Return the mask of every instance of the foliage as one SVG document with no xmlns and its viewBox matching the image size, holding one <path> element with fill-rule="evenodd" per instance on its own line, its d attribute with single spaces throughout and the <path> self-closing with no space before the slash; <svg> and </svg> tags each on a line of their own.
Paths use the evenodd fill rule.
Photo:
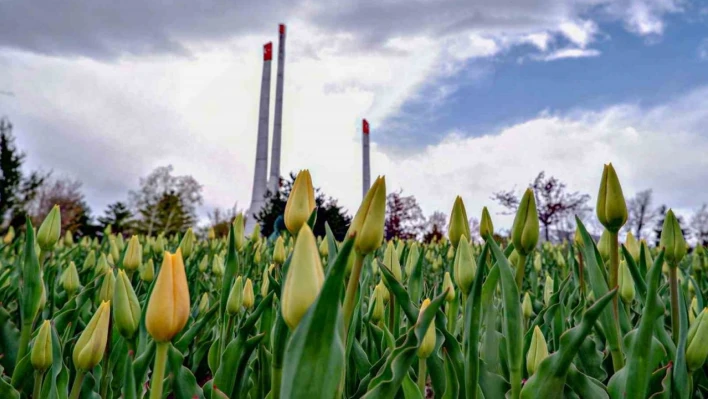
<svg viewBox="0 0 708 399">
<path fill-rule="evenodd" d="M 388 194 L 386 204 L 385 236 L 388 241 L 393 238 L 408 239 L 416 239 L 424 232 L 425 228 L 426 222 L 421 209 L 414 196 L 402 196 L 402 190 Z"/>
<path fill-rule="evenodd" d="M 109 204 L 103 214 L 105 215 L 97 218 L 101 232 L 104 231 L 110 225 L 112 231 L 117 234 L 130 234 L 133 230 L 133 214 L 127 204 L 121 201 L 116 201 L 116 202 Z"/>
</svg>

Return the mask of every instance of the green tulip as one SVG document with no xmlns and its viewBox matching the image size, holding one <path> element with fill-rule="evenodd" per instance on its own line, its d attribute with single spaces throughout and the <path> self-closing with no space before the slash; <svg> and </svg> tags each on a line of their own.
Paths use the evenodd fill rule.
<svg viewBox="0 0 708 399">
<path fill-rule="evenodd" d="M 665 258 L 668 264 L 673 267 L 677 266 L 679 262 L 683 259 L 687 252 L 687 245 L 680 226 L 678 220 L 671 209 L 669 209 L 665 217 L 661 234 L 660 242 L 660 246 L 665 249 Z"/>
<path fill-rule="evenodd" d="M 39 230 L 38 230 L 36 239 L 39 246 L 43 251 L 50 251 L 60 238 L 61 230 L 61 215 L 59 205 L 55 205 L 53 207 L 40 226 Z"/>
<path fill-rule="evenodd" d="M 130 281 L 123 270 L 119 270 L 114 292 L 113 296 L 114 312 L 114 317 L 115 325 L 122 336 L 128 339 L 133 337 L 139 326 L 141 315 L 141 308 Z"/>
<path fill-rule="evenodd" d="M 515 250 L 524 257 L 528 256 L 537 245 L 539 237 L 539 223 L 534 194 L 531 189 L 527 189 L 520 202 L 513 224 L 511 235 Z"/>
<path fill-rule="evenodd" d="M 455 248 L 457 248 L 459 242 L 462 236 L 465 236 L 468 240 L 470 237 L 469 220 L 466 211 L 465 206 L 461 197 L 457 196 L 453 205 L 448 230 L 448 237 Z"/>
<path fill-rule="evenodd" d="M 605 228 L 611 232 L 616 233 L 626 223 L 628 216 L 627 209 L 621 186 L 614 168 L 611 163 L 604 166 L 601 181 L 597 202 L 596 210 L 598 219 Z"/>
</svg>

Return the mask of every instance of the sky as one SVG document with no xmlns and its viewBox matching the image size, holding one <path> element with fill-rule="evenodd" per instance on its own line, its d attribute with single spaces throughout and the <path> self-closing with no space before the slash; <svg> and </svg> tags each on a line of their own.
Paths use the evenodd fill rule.
<svg viewBox="0 0 708 399">
<path fill-rule="evenodd" d="M 192 174 L 203 186 L 202 217 L 215 208 L 248 207 L 252 190 L 263 43 L 276 40 L 279 22 L 288 26 L 284 98 L 282 172 L 310 169 L 315 184 L 354 214 L 361 199 L 361 117 L 371 122 L 371 174 L 386 176 L 388 189 L 415 195 L 426 215 L 438 210 L 449 214 L 455 195 L 462 195 L 470 217 L 488 205 L 497 226 L 508 227 L 512 222 L 490 198 L 494 191 L 525 188 L 541 170 L 562 180 L 573 190 L 590 194 L 594 204 L 604 163 L 613 162 L 627 197 L 652 187 L 656 204 L 666 204 L 687 216 L 708 199 L 708 2 L 698 0 L 405 0 L 243 1 L 225 0 L 160 2 L 143 0 L 105 1 L 0 0 L 0 115 L 12 120 L 18 146 L 27 153 L 27 169 L 52 170 L 54 174 L 79 179 L 94 214 L 99 216 L 109 203 L 124 199 L 154 167 L 172 164 L 176 174 Z"/>
</svg>

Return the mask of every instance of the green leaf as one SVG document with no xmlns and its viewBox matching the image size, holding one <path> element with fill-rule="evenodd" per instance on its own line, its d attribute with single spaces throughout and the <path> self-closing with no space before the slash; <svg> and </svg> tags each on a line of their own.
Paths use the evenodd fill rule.
<svg viewBox="0 0 708 399">
<path fill-rule="evenodd" d="M 683 290 L 678 289 L 679 319 L 679 339 L 677 347 L 672 376 L 672 381 L 673 397 L 680 399 L 688 399 L 691 394 L 689 381 L 690 377 L 688 373 L 685 354 L 686 350 L 687 340 L 688 325 L 686 304 L 683 294 Z"/>
<path fill-rule="evenodd" d="M 320 294 L 305 314 L 294 332 L 286 349 L 285 353 L 280 398 L 332 398 L 341 395 L 341 382 L 345 369 L 345 331 L 340 299 L 348 258 L 353 248 L 354 238 L 349 238 L 344 243 L 335 262 L 326 278 Z"/>
<path fill-rule="evenodd" d="M 3 355 L 0 359 L 0 363 L 7 371 L 7 373 L 11 375 L 15 367 L 19 345 L 20 335 L 20 331 L 13 322 L 11 316 L 4 306 L 0 306 L 0 351 Z"/>
<path fill-rule="evenodd" d="M 187 367 L 183 366 L 184 360 L 184 356 L 178 349 L 171 345 L 168 352 L 168 367 L 172 374 L 172 393 L 175 399 L 190 399 L 203 396 L 202 390 L 197 383 L 195 377 Z"/>
<path fill-rule="evenodd" d="M 485 275 L 486 263 L 486 259 L 489 249 L 489 243 L 485 243 L 477 263 L 478 265 L 473 285 L 465 305 L 465 326 L 464 341 L 466 349 L 465 358 L 464 380 L 466 384 L 465 391 L 468 399 L 477 399 L 477 386 L 479 383 L 479 340 L 482 317 L 482 287 Z"/>
<path fill-rule="evenodd" d="M 420 390 L 416 383 L 414 382 L 410 376 L 410 374 L 406 374 L 405 378 L 403 379 L 402 388 L 403 395 L 405 399 L 423 399 L 423 395 Z"/>
<path fill-rule="evenodd" d="M 424 256 L 419 256 L 416 262 L 411 271 L 411 273 L 408 279 L 408 291 L 410 296 L 410 300 L 415 304 L 420 303 L 421 299 L 422 292 L 423 278 L 422 267 Z"/>
</svg>

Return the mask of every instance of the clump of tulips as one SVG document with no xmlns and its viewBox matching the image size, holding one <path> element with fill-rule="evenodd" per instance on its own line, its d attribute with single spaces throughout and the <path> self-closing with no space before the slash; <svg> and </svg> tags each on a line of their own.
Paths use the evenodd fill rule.
<svg viewBox="0 0 708 399">
<path fill-rule="evenodd" d="M 604 166 L 597 197 L 596 216 L 605 231 L 597 237 L 590 234 L 580 219 L 572 242 L 539 243 L 539 223 L 534 191 L 525 190 L 508 237 L 498 236 L 488 208 L 482 208 L 479 231 L 471 231 L 463 198 L 455 198 L 446 239 L 427 243 L 396 239 L 384 241 L 386 178 L 378 177 L 361 203 L 345 237 L 338 241 L 327 227 L 327 235 L 317 238 L 313 232 L 317 216 L 312 177 L 307 169 L 298 173 L 283 215 L 286 229 L 270 238 L 261 237 L 260 228 L 246 234 L 243 214 L 235 218 L 226 237 L 218 237 L 212 228 L 200 237 L 190 229 L 180 236 L 123 236 L 107 230 L 101 236 L 76 239 L 69 231 L 61 232 L 61 210 L 55 206 L 36 231 L 28 219 L 23 231 L 7 230 L 0 248 L 0 397 L 5 398 L 329 398 L 592 398 L 695 398 L 708 396 L 708 378 L 705 365 L 708 354 L 708 263 L 703 247 L 688 247 L 677 217 L 669 210 L 656 249 L 622 230 L 629 216 L 617 172 L 611 164 Z"/>
</svg>

